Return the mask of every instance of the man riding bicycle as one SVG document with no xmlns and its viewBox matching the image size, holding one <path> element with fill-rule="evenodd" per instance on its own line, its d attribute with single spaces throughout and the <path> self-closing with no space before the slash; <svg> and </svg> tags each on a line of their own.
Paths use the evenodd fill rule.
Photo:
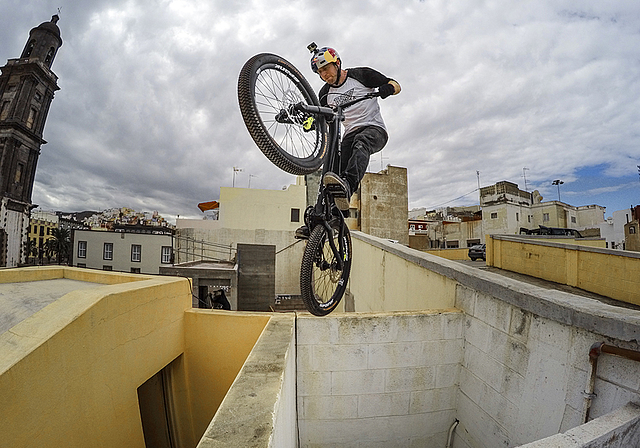
<svg viewBox="0 0 640 448">
<path fill-rule="evenodd" d="M 371 155 L 382 150 L 387 142 L 388 137 L 377 99 L 374 97 L 344 109 L 344 137 L 341 145 L 342 157 L 339 175 L 333 172 L 327 172 L 322 180 L 325 185 L 337 185 L 345 197 L 335 197 L 335 202 L 339 209 L 348 211 L 351 194 L 356 191 L 367 169 Z M 341 59 L 337 51 L 329 47 L 324 47 L 314 52 L 311 62 L 311 68 L 326 83 L 319 92 L 319 101 L 322 106 L 332 106 L 378 91 L 383 99 L 401 92 L 401 88 L 398 82 L 369 67 L 343 69 Z"/>
<path fill-rule="evenodd" d="M 380 151 L 387 144 L 388 136 L 376 96 L 344 109 L 344 134 L 341 145 L 342 156 L 339 167 L 331 167 L 339 170 L 339 174 L 333 171 L 327 172 L 322 179 L 323 183 L 334 191 L 333 195 L 336 206 L 341 210 L 348 210 L 351 194 L 357 190 L 369 164 L 370 155 Z M 351 100 L 378 92 L 382 99 L 400 92 L 401 88 L 398 82 L 369 67 L 343 69 L 341 58 L 335 49 L 328 47 L 316 48 L 314 43 L 308 47 L 314 53 L 310 61 L 313 72 L 318 74 L 325 83 L 318 94 L 321 106 L 333 106 L 343 104 Z M 309 237 L 309 229 L 304 225 L 296 230 L 296 238 L 305 239 Z"/>
</svg>

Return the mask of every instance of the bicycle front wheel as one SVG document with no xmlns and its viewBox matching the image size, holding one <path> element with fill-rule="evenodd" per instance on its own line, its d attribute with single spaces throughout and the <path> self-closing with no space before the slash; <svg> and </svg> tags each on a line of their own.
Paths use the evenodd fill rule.
<svg viewBox="0 0 640 448">
<path fill-rule="evenodd" d="M 300 283 L 302 298 L 308 311 L 317 316 L 327 315 L 337 307 L 346 289 L 351 267 L 352 244 L 348 227 L 342 221 L 342 230 L 336 219 L 332 226 L 334 230 L 332 237 L 323 225 L 314 226 L 303 255 L 301 268 Z M 341 249 L 343 260 L 342 269 L 329 244 L 329 238 L 333 238 L 336 247 Z"/>
<path fill-rule="evenodd" d="M 271 162 L 281 169 L 291 174 L 302 175 L 316 171 L 321 166 L 328 142 L 326 120 L 295 111 L 290 107 L 300 102 L 312 105 L 319 105 L 316 94 L 302 74 L 291 64 L 279 56 L 265 53 L 256 55 L 245 63 L 240 73 L 238 83 L 238 100 L 243 119 L 251 136 L 259 148 Z"/>
</svg>

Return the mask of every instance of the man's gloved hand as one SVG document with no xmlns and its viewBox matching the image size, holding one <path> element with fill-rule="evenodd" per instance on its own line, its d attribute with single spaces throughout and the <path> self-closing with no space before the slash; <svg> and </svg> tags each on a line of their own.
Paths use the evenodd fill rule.
<svg viewBox="0 0 640 448">
<path fill-rule="evenodd" d="M 379 87 L 380 98 L 384 99 L 391 95 L 395 94 L 395 90 L 394 86 L 389 83 L 388 83 Z"/>
</svg>

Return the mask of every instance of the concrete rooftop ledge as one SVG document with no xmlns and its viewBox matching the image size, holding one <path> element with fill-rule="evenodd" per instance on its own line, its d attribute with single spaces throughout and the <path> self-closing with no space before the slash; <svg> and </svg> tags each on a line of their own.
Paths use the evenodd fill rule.
<svg viewBox="0 0 640 448">
<path fill-rule="evenodd" d="M 557 239 L 560 241 L 567 238 L 565 236 L 551 235 L 491 235 L 491 239 L 498 240 L 526 243 L 533 243 L 537 245 L 589 252 L 620 256 L 630 258 L 640 259 L 640 252 L 625 251 L 587 246 L 583 246 L 576 244 L 568 244 L 559 242 L 547 241 L 550 239 Z M 575 241 L 579 242 L 580 240 L 589 241 L 597 240 L 594 238 L 576 238 Z"/>
<path fill-rule="evenodd" d="M 265 328 L 196 448 L 235 447 L 261 447 L 294 446 L 297 441 L 295 413 L 295 344 L 294 339 L 295 313 L 273 314 Z"/>
<path fill-rule="evenodd" d="M 464 286 L 494 297 L 537 315 L 568 325 L 579 327 L 606 336 L 626 341 L 638 341 L 640 337 L 640 311 L 609 305 L 599 301 L 561 291 L 547 289 L 502 276 L 498 274 L 466 266 L 460 263 L 439 257 L 360 232 L 354 231 L 352 237 L 455 281 Z M 580 250 L 612 252 L 616 254 L 620 251 L 610 251 L 603 249 L 588 247 L 580 247 Z M 536 242 L 536 244 L 565 245 L 560 243 Z M 510 236 L 503 238 L 515 238 Z M 575 246 L 567 246 L 575 249 Z"/>
<path fill-rule="evenodd" d="M 520 448 L 597 448 L 601 447 L 612 448 L 623 448 L 636 447 L 640 445 L 640 432 L 638 428 L 640 420 L 640 405 L 632 403 L 628 404 L 609 413 L 564 433 L 555 435 L 541 440 L 520 446 Z"/>
</svg>

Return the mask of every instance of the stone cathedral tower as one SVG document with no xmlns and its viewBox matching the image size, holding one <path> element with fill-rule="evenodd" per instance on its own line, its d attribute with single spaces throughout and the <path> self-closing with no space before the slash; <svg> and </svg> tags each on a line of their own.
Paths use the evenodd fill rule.
<svg viewBox="0 0 640 448">
<path fill-rule="evenodd" d="M 57 24 L 59 17 L 55 14 L 49 22 L 45 22 L 30 31 L 28 39 L 20 58 L 8 60 L 7 64 L 0 68 L 0 249 L 0 266 L 14 267 L 25 261 L 25 247 L 29 226 L 30 211 L 33 207 L 31 199 L 37 163 L 41 145 L 47 143 L 43 138 L 43 130 L 54 92 L 58 90 L 57 77 L 51 70 L 52 63 L 62 42 Z"/>
</svg>

